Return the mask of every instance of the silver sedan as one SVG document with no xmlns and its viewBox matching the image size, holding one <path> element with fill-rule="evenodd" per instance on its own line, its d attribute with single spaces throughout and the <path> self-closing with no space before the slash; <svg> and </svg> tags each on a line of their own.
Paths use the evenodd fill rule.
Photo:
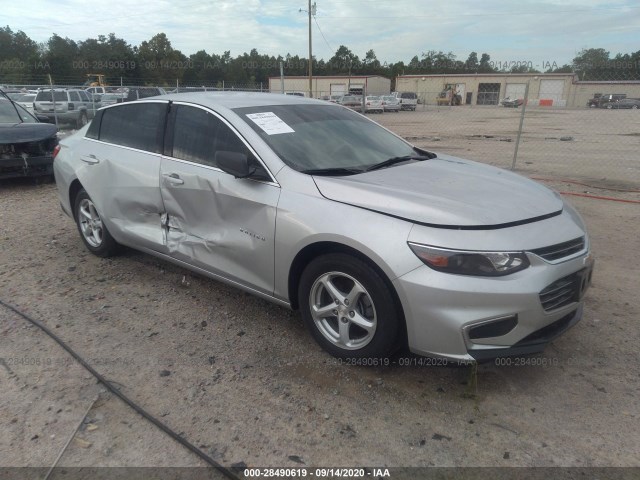
<svg viewBox="0 0 640 480">
<path fill-rule="evenodd" d="M 385 112 L 400 112 L 401 106 L 399 99 L 397 97 L 390 95 L 386 96 L 382 96 L 383 108 Z"/>
<path fill-rule="evenodd" d="M 294 96 L 267 94 L 206 92 L 169 95 L 101 108 L 92 123 L 61 142 L 54 168 L 62 209 L 74 219 L 85 247 L 98 256 L 114 255 L 123 244 L 240 288 L 285 307 L 297 309 L 317 342 L 331 354 L 344 358 L 368 359 L 387 356 L 405 344 L 414 353 L 467 361 L 536 352 L 581 319 L 584 295 L 592 276 L 592 262 L 588 237 L 579 214 L 554 191 L 513 173 L 493 167 L 417 148 L 364 116 L 340 105 Z"/>
</svg>

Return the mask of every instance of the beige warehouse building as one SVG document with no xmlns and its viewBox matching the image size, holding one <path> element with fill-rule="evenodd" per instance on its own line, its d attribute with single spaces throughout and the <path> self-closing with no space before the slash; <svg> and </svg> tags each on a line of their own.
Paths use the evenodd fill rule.
<svg viewBox="0 0 640 480">
<path fill-rule="evenodd" d="M 404 75 L 396 77 L 396 90 L 403 92 L 416 92 L 422 103 L 435 105 L 439 96 L 449 87 L 454 87 L 465 105 L 498 105 L 501 99 L 508 97 L 515 99 L 524 97 L 527 84 L 529 84 L 528 105 L 567 107 L 586 107 L 587 101 L 597 94 L 625 94 L 630 98 L 640 98 L 640 81 L 610 82 L 594 82 L 578 81 L 576 74 L 492 74 L 428 75 Z"/>
<path fill-rule="evenodd" d="M 385 77 L 379 76 L 312 76 L 312 83 L 313 97 L 316 98 L 326 97 L 332 95 L 344 95 L 351 93 L 360 95 L 364 89 L 368 95 L 388 95 L 391 90 L 391 80 Z M 269 91 L 273 93 L 281 93 L 279 92 L 302 94 L 308 97 L 309 91 L 309 76 L 286 76 L 282 79 L 279 77 L 269 77 Z"/>
</svg>

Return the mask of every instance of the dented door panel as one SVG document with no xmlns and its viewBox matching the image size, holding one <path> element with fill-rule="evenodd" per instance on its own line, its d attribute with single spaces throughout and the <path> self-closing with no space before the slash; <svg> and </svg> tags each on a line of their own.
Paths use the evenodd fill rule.
<svg viewBox="0 0 640 480">
<path fill-rule="evenodd" d="M 167 254 L 213 273 L 251 286 L 265 293 L 273 293 L 274 257 L 274 241 L 276 210 L 280 190 L 278 186 L 246 179 L 237 179 L 215 168 L 165 157 L 161 162 L 160 183 L 166 214 L 163 231 Z"/>
<path fill-rule="evenodd" d="M 90 194 L 96 205 L 100 206 L 100 214 L 110 232 L 119 243 L 144 247 L 159 251 L 164 250 L 164 238 L 160 220 L 164 209 L 159 187 L 159 175 L 161 155 L 85 139 L 86 144 L 80 157 L 80 166 L 77 171 L 78 178 L 84 187 Z"/>
</svg>

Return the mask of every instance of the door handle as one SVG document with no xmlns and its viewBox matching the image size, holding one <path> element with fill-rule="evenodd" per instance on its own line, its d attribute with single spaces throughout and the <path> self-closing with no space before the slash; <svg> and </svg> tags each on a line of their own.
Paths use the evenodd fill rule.
<svg viewBox="0 0 640 480">
<path fill-rule="evenodd" d="M 184 181 L 180 178 L 178 174 L 174 173 L 169 173 L 171 174 L 163 174 L 163 175 L 170 184 L 175 185 L 183 185 Z"/>
<path fill-rule="evenodd" d="M 100 161 L 95 155 L 91 154 L 87 156 L 82 156 L 81 159 L 84 162 L 91 165 L 96 164 L 98 164 Z"/>
</svg>

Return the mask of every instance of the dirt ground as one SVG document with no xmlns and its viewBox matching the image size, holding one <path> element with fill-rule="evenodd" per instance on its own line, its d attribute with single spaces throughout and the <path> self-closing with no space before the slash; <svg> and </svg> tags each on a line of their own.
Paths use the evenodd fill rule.
<svg viewBox="0 0 640 480">
<path fill-rule="evenodd" d="M 584 320 L 526 365 L 480 364 L 475 378 L 471 368 L 421 366 L 405 351 L 388 368 L 345 366 L 322 351 L 304 329 L 299 314 L 129 249 L 113 259 L 100 259 L 85 251 L 73 222 L 60 211 L 54 184 L 35 185 L 29 180 L 0 182 L 0 297 L 46 324 L 122 391 L 220 463 L 253 466 L 640 466 L 640 385 L 638 267 L 640 205 L 569 196 L 588 224 L 596 263 L 595 281 L 587 296 Z M 51 466 L 69 439 L 74 437 L 60 460 L 61 466 L 204 466 L 203 462 L 125 406 L 42 332 L 0 306 L 0 467 Z M 521 148 L 522 172 L 549 178 L 548 185 L 569 193 L 588 193 L 638 201 L 640 194 L 599 189 L 563 182 L 559 178 L 619 189 L 640 189 L 636 131 L 640 129 L 637 121 L 617 122 L 639 112 L 569 111 L 560 113 L 533 113 Z M 512 161 L 514 143 L 499 139 L 514 138 L 519 111 L 477 108 L 432 110 L 375 116 L 376 120 L 425 147 L 506 166 Z M 572 141 L 548 140 L 547 128 L 575 137 Z M 598 163 L 602 151 L 615 148 L 621 155 Z"/>
</svg>

